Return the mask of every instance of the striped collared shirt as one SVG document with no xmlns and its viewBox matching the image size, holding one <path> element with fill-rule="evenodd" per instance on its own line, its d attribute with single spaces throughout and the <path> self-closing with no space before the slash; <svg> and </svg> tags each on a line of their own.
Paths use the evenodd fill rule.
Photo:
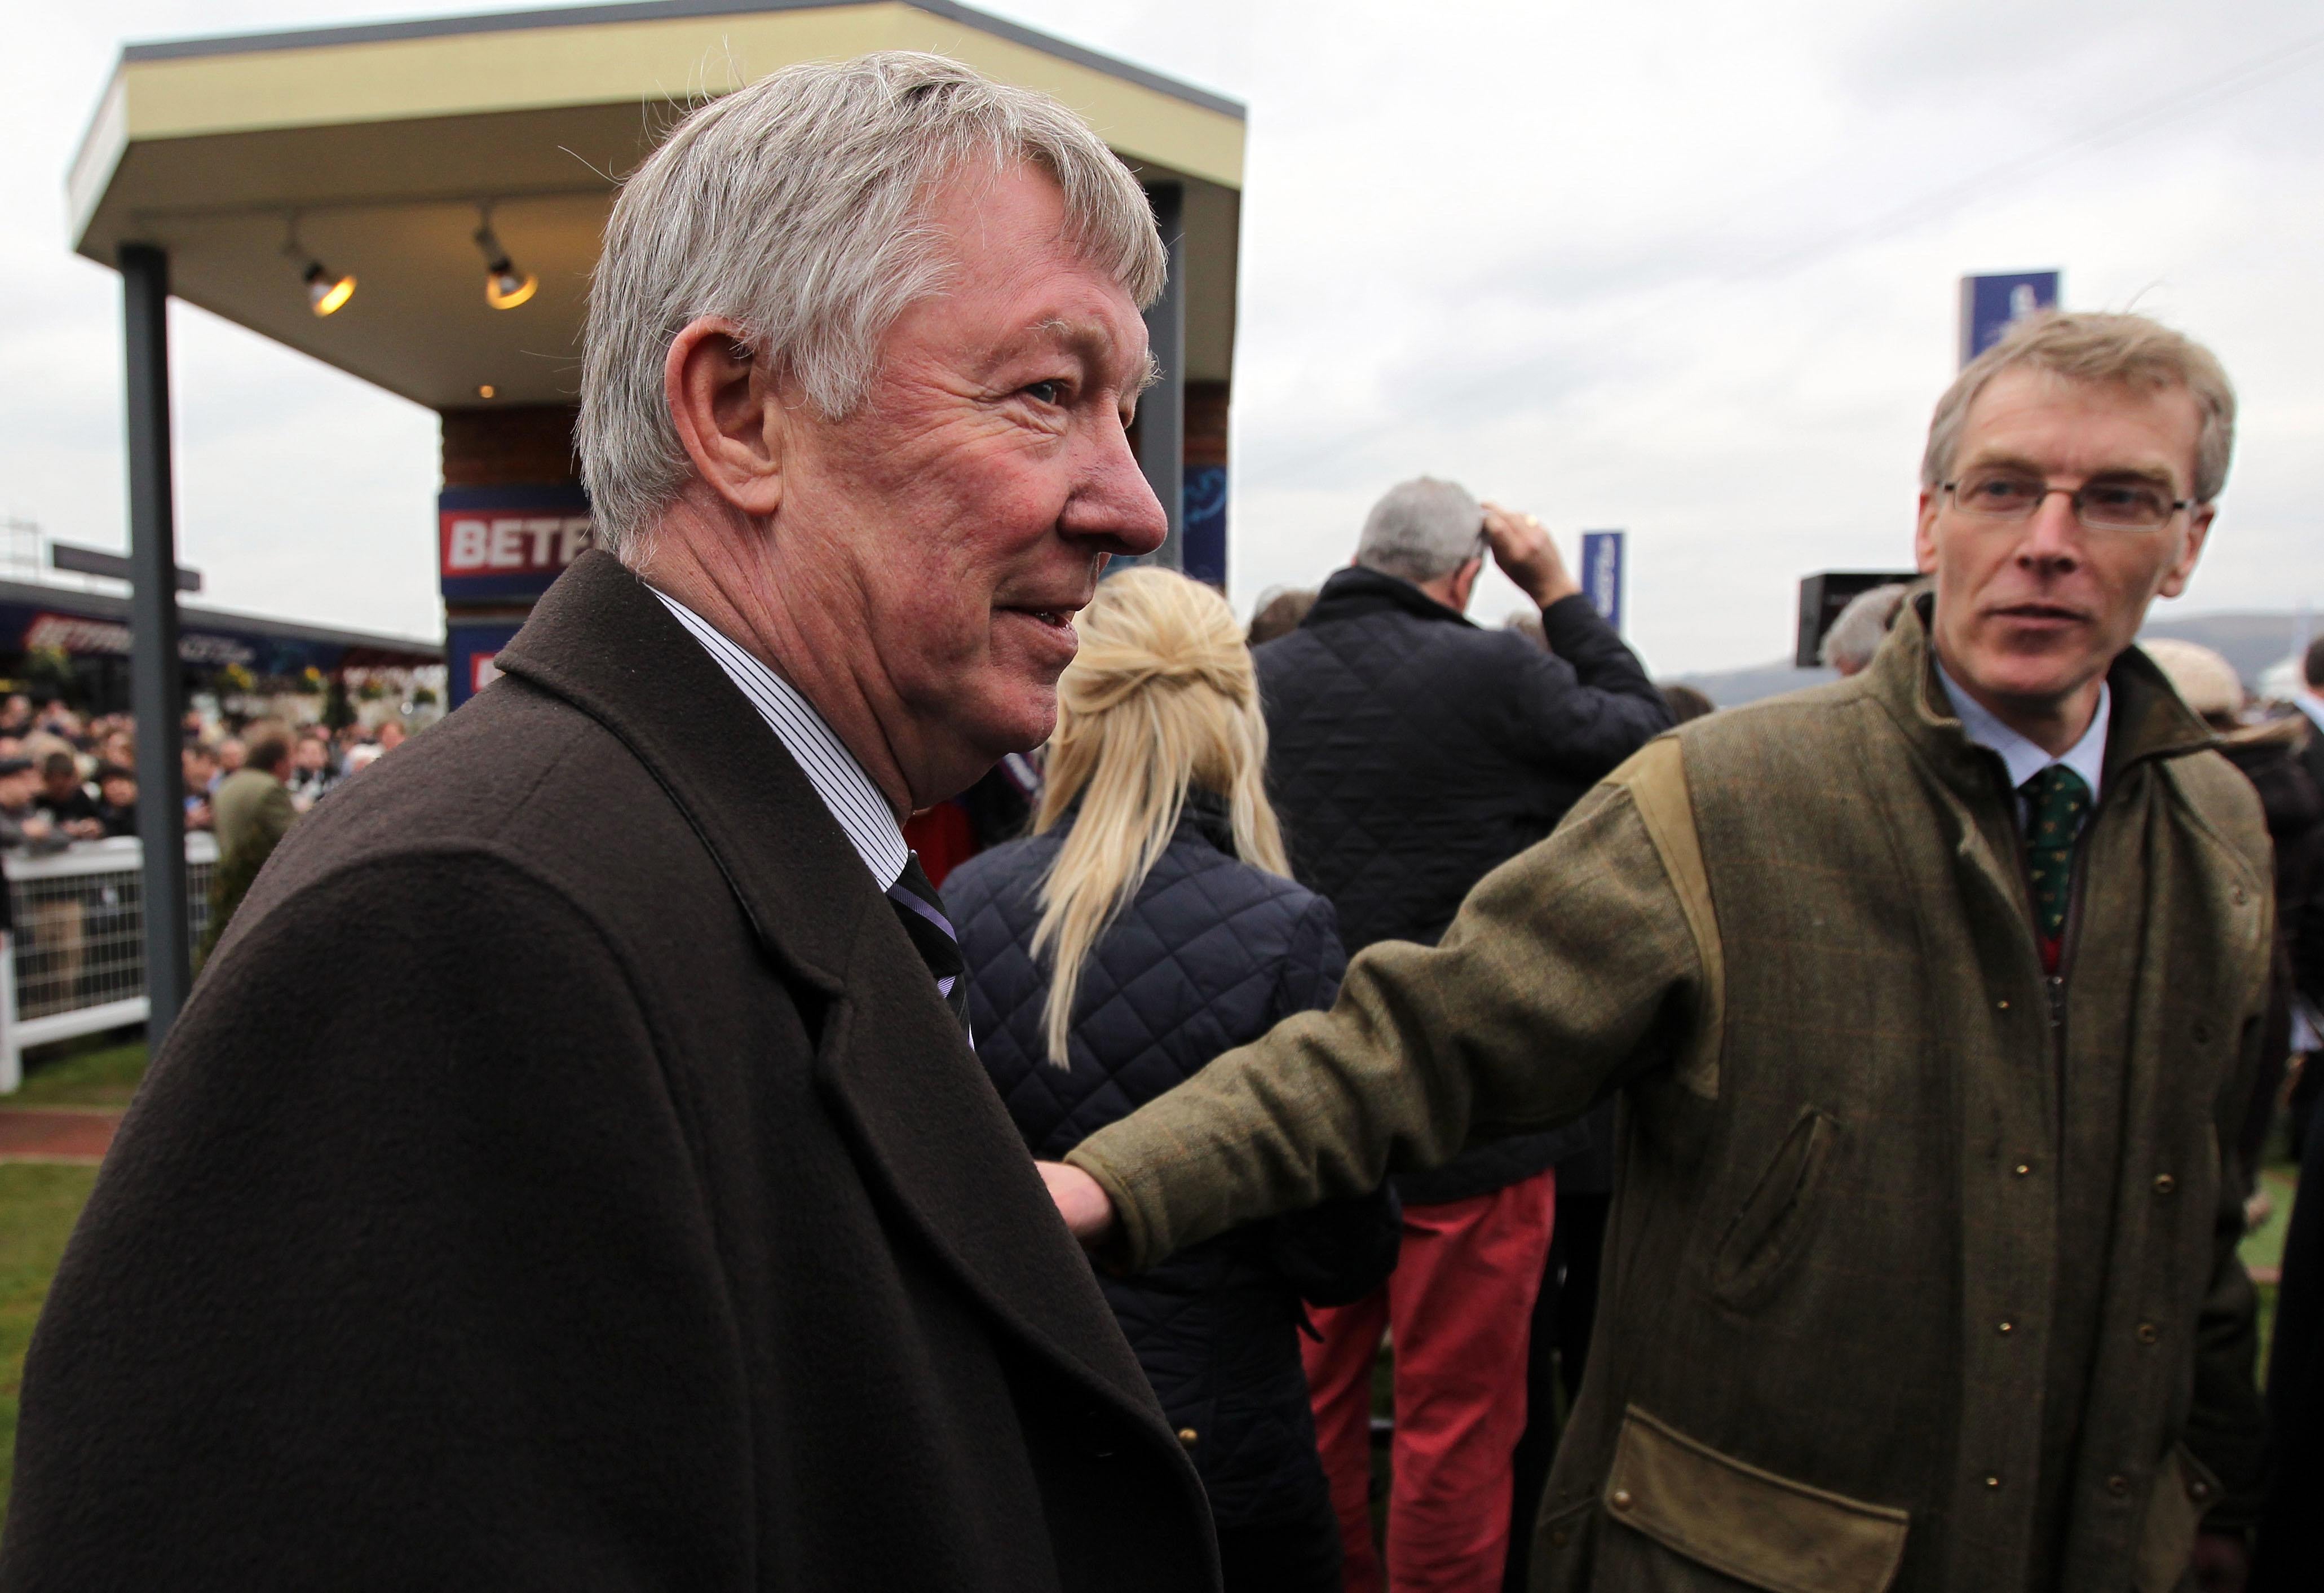
<svg viewBox="0 0 2324 1593">
<path fill-rule="evenodd" d="M 882 891 L 890 889 L 904 871 L 910 853 L 890 807 L 858 761 L 805 697 L 762 662 L 718 631 L 681 603 L 657 590 L 654 594 L 704 648 L 743 695 L 754 706 L 798 764 L 849 839 Z"/>
</svg>

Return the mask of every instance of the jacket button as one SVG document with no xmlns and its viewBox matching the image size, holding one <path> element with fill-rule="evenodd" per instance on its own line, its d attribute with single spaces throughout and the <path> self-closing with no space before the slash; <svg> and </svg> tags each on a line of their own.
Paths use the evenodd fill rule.
<svg viewBox="0 0 2324 1593">
<path fill-rule="evenodd" d="M 2118 1497 L 2127 1495 L 2131 1487 L 2126 1478 L 2120 1474 L 2112 1474 L 2106 1479 L 2105 1486 L 2109 1494 Z"/>
<path fill-rule="evenodd" d="M 2001 1486 L 2001 1478 L 1997 1475 L 1988 1474 L 1983 1479 L 1984 1487 L 1989 1490 L 1998 1490 Z"/>
<path fill-rule="evenodd" d="M 1190 1427 L 1179 1429 L 1176 1433 L 1177 1440 L 1184 1445 L 1190 1448 L 1197 1444 L 1199 1438 L 1198 1431 Z"/>
<path fill-rule="evenodd" d="M 2019 1162 L 2013 1170 L 2015 1176 L 2023 1178 L 2029 1175 L 2033 1170 L 2033 1165 L 2031 1162 Z"/>
<path fill-rule="evenodd" d="M 2168 1173 L 2156 1175 L 2153 1184 L 2153 1192 L 2158 1196 L 2167 1197 L 2175 1192 L 2176 1185 L 2175 1179 Z"/>
<path fill-rule="evenodd" d="M 1609 1502 L 1615 1510 L 1627 1511 L 1632 1508 L 1634 1502 L 1633 1496 L 1627 1489 L 1616 1489 L 1610 1496 Z"/>
<path fill-rule="evenodd" d="M 2200 1479 L 2192 1479 L 2187 1485 L 2187 1492 L 2190 1499 L 2199 1502 L 2208 1499 L 2212 1492 L 2209 1485 Z"/>
<path fill-rule="evenodd" d="M 2141 1322 L 2135 1331 L 2135 1335 L 2140 1344 L 2152 1345 L 2157 1343 L 2160 1338 L 2159 1329 L 2153 1322 Z"/>
<path fill-rule="evenodd" d="M 1997 1001 L 1997 1009 L 2005 1012 L 2010 1009 L 2010 1003 L 2006 998 Z"/>
<path fill-rule="evenodd" d="M 2010 1320 L 2004 1320 L 1997 1324 L 1997 1331 L 2003 1336 L 2008 1335 L 2014 1331 L 2015 1324 Z"/>
</svg>

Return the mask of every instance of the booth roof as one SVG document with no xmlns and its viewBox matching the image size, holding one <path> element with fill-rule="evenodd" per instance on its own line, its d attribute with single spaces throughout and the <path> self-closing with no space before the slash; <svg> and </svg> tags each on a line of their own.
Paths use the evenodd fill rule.
<svg viewBox="0 0 2324 1593">
<path fill-rule="evenodd" d="M 892 48 L 930 50 L 1074 106 L 1141 175 L 1185 186 L 1186 375 L 1198 381 L 1230 377 L 1245 116 L 1239 103 L 943 0 L 648 0 L 629 4 L 139 44 L 124 49 L 67 179 L 70 233 L 78 253 L 110 265 L 125 242 L 167 249 L 174 295 L 432 409 L 573 401 L 586 285 L 618 174 L 632 167 L 689 100 L 739 87 L 786 64 Z M 484 299 L 484 261 L 473 236 L 487 202 L 497 238 L 540 288 L 522 308 L 500 312 Z M 310 259 L 357 278 L 354 298 L 328 318 L 310 314 L 300 279 Z"/>
</svg>

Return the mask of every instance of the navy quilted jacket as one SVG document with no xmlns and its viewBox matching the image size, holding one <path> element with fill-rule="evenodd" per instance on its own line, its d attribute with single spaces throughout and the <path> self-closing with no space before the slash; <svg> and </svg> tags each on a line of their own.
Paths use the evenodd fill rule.
<svg viewBox="0 0 2324 1593">
<path fill-rule="evenodd" d="M 1383 939 L 1436 943 L 1473 885 L 1491 870 L 1547 836 L 1574 801 L 1671 722 L 1667 705 L 1635 656 L 1581 595 L 1554 603 L 1542 612 L 1550 654 L 1515 631 L 1483 630 L 1404 580 L 1360 566 L 1334 573 L 1298 629 L 1255 652 L 1269 737 L 1268 781 L 1298 880 L 1333 900 L 1351 954 Z M 1487 1192 L 1544 1169 L 1586 1142 L 1579 1131 L 1514 1138 L 1475 1147 L 1441 1168 L 1397 1179 L 1406 1202 L 1436 1203 Z"/>
<path fill-rule="evenodd" d="M 1295 883 L 1238 861 L 1217 808 L 1194 806 L 1139 892 L 1100 941 L 1082 977 L 1068 1071 L 1047 1062 L 1041 1022 L 1049 981 L 1029 954 L 1039 884 L 1070 825 L 980 854 L 947 876 L 942 893 L 962 936 L 978 1052 L 1030 1150 L 1047 1160 L 1191 1076 L 1220 1053 L 1257 1037 L 1286 1015 L 1330 1004 L 1345 965 L 1330 903 Z M 1401 1219 L 1391 1192 L 1246 1226 L 1185 1250 L 1136 1279 L 1098 1278 L 1172 1423 L 1186 1435 L 1221 1527 L 1313 1516 L 1326 1496 L 1298 1348 L 1302 1303 L 1342 1304 L 1374 1290 L 1394 1267 Z"/>
</svg>

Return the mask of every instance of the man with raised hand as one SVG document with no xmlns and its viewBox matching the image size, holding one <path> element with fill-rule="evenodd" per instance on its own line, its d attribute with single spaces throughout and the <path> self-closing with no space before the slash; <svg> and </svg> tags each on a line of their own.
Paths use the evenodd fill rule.
<svg viewBox="0 0 2324 1593">
<path fill-rule="evenodd" d="M 1608 1092 L 1622 1095 L 1621 1160 L 1598 1339 L 1535 1533 L 1536 1589 L 2160 1589 L 2239 1586 L 2259 1449 L 2252 1291 L 2236 1257 L 2241 1192 L 2221 1167 L 2261 1041 L 2271 907 L 2267 843 L 2253 794 L 2132 641 L 2153 599 L 2182 591 L 2210 529 L 2230 454 L 2235 401 L 2212 355 L 2143 317 L 2069 314 L 2024 322 L 1965 371 L 1937 408 L 1924 459 L 1915 548 L 1935 591 L 1912 603 L 1868 670 L 1841 684 L 1694 722 L 1652 743 L 1586 797 L 1554 835 L 1484 879 L 1437 947 L 1383 944 L 1357 958 L 1331 1012 L 1300 1017 L 1086 1142 L 1047 1175 L 1069 1223 L 1133 1267 L 1237 1223 L 1441 1162 L 1471 1143 L 1568 1121 Z"/>
</svg>

